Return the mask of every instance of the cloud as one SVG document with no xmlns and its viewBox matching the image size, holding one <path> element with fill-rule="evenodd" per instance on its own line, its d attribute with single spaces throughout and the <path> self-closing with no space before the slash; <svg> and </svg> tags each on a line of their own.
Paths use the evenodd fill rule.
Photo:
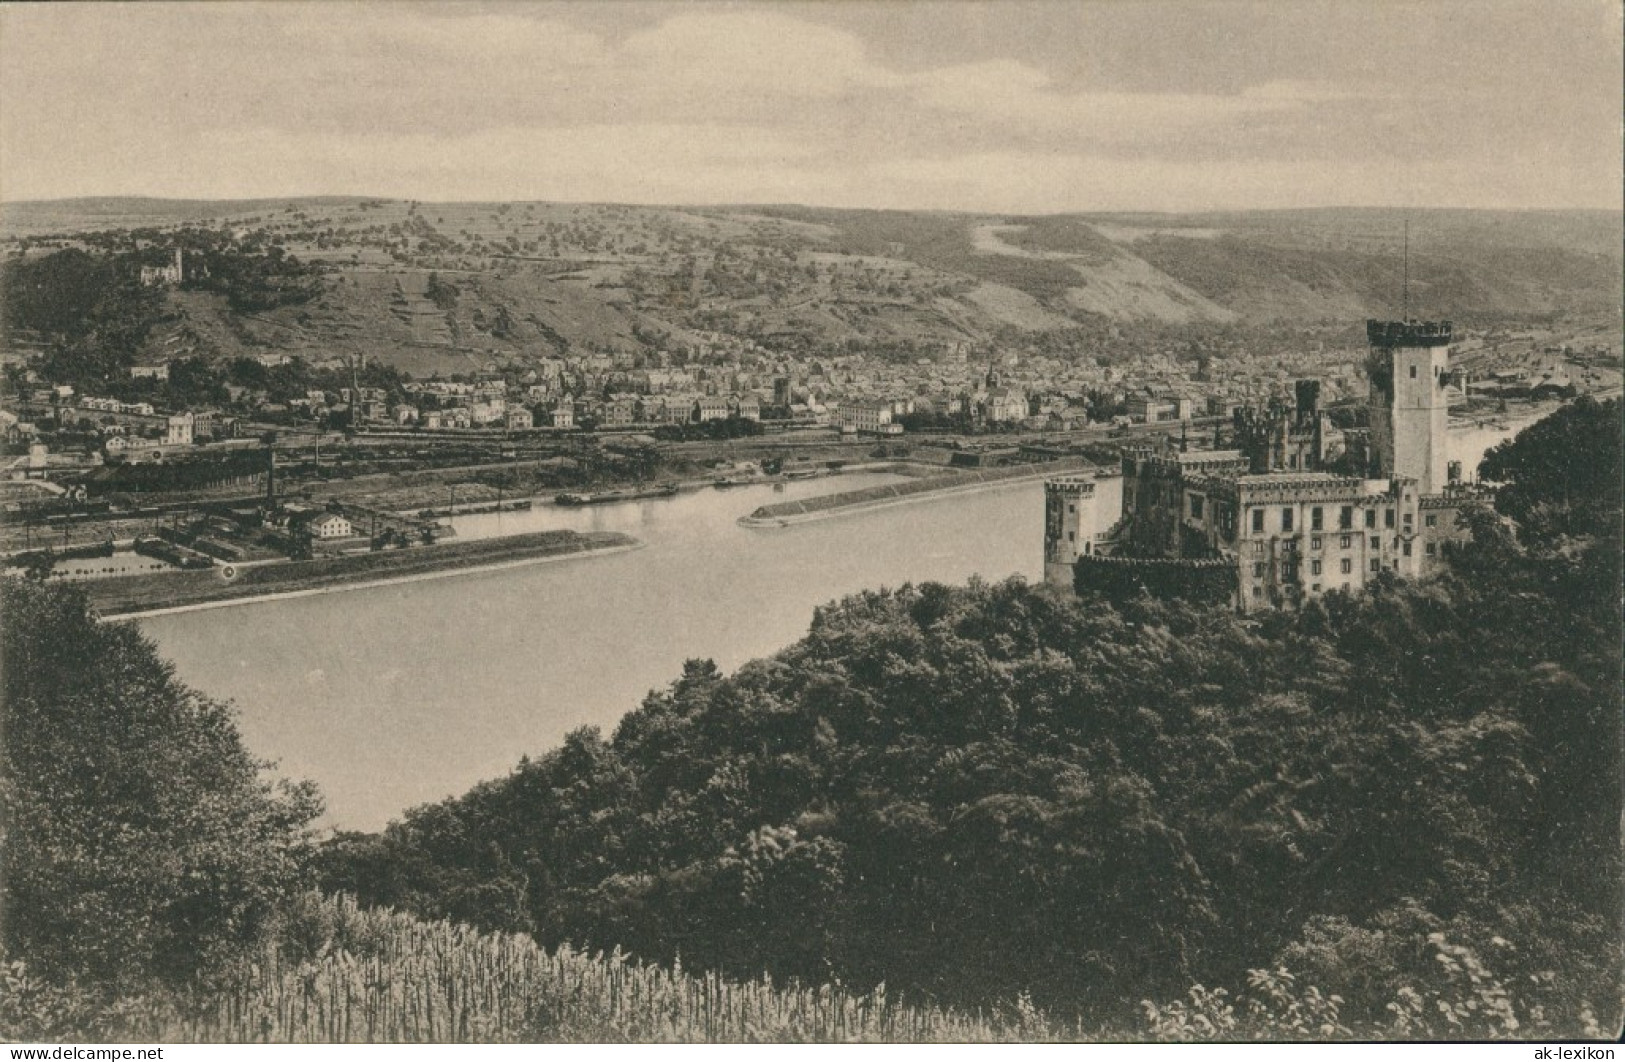
<svg viewBox="0 0 1625 1062">
<path fill-rule="evenodd" d="M 1389 203 L 1397 196 L 1441 204 L 1617 205 L 1620 185 L 1616 71 L 1609 104 L 1590 80 L 1528 82 L 1448 54 L 1449 76 L 1407 68 L 1394 78 L 1366 54 L 1315 71 L 1303 53 L 1325 54 L 1316 21 L 1284 16 L 1267 46 L 1292 62 L 1255 57 L 1238 85 L 1178 78 L 1179 92 L 1062 69 L 1013 37 L 998 47 L 961 43 L 951 61 L 907 62 L 907 45 L 786 6 L 618 7 L 592 21 L 570 6 L 252 4 L 0 5 L 0 194 L 13 199 L 119 193 L 216 197 L 347 192 L 431 198 L 643 199 L 670 202 L 806 201 L 810 203 L 1035 210 L 1141 206 L 1290 205 L 1318 201 Z M 1146 62 L 1174 70 L 1179 60 L 1146 41 Z M 1119 18 L 1109 6 L 1088 9 L 1089 26 Z M 1398 17 L 1385 24 L 1389 52 L 1404 37 Z M 1531 180 L 1528 159 L 1546 159 L 1547 179 Z"/>
</svg>

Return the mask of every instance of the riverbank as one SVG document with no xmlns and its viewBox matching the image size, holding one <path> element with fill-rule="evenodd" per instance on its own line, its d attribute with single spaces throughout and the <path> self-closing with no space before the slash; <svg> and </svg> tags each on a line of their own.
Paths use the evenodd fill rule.
<svg viewBox="0 0 1625 1062">
<path fill-rule="evenodd" d="M 742 526 L 753 528 L 775 528 L 938 498 L 947 494 L 976 492 L 1007 484 L 1024 482 L 1084 468 L 1087 463 L 1080 459 L 1065 459 L 1058 461 L 985 470 L 970 470 L 950 475 L 931 476 L 905 483 L 874 487 L 763 506 L 737 521 Z"/>
<path fill-rule="evenodd" d="M 457 576 L 585 555 L 622 552 L 640 547 L 638 540 L 620 532 L 545 531 L 527 534 L 308 561 L 237 567 L 228 580 L 222 568 L 206 571 L 110 579 L 84 584 L 91 603 L 104 618 L 135 619 L 174 613 Z"/>
</svg>

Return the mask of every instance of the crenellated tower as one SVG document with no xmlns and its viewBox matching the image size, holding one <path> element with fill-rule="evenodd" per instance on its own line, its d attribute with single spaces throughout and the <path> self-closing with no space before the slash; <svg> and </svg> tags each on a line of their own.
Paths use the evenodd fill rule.
<svg viewBox="0 0 1625 1062">
<path fill-rule="evenodd" d="M 1069 590 L 1074 587 L 1074 567 L 1079 557 L 1098 554 L 1123 516 L 1123 477 L 1116 472 L 1099 471 L 1064 476 L 1046 481 L 1045 581 L 1050 585 Z"/>
<path fill-rule="evenodd" d="M 1390 321 L 1368 320 L 1367 329 L 1370 351 L 1367 366 L 1370 388 L 1370 429 L 1373 475 L 1386 478 L 1405 477 L 1416 480 L 1421 495 L 1441 493 L 1447 485 L 1446 441 L 1449 434 L 1445 376 L 1448 372 L 1452 326 L 1450 322 Z"/>
</svg>

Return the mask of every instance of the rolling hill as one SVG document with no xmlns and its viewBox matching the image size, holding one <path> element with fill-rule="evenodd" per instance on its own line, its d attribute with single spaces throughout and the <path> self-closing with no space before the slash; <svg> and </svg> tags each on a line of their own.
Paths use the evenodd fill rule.
<svg viewBox="0 0 1625 1062">
<path fill-rule="evenodd" d="M 224 202 L 112 199 L 16 203 L 0 206 L 0 233 L 8 262 L 72 245 L 156 249 L 201 228 L 283 251 L 322 270 L 320 294 L 306 303 L 247 313 L 208 291 L 175 290 L 143 356 L 235 356 L 273 350 L 312 357 L 359 354 L 420 374 L 459 371 L 555 354 L 703 346 L 725 337 L 749 337 L 772 349 L 809 355 L 879 347 L 910 356 L 1072 330 L 1098 335 L 1121 326 L 1196 329 L 1349 322 L 1403 312 L 1402 218 L 1394 211 L 1340 209 L 1195 215 L 1110 214 L 1031 217 L 766 206 L 698 208 L 536 203 L 428 203 L 348 197 Z M 1621 216 L 1606 212 L 1409 211 L 1411 313 L 1472 323 L 1503 323 L 1578 316 L 1617 319 L 1621 287 Z"/>
</svg>

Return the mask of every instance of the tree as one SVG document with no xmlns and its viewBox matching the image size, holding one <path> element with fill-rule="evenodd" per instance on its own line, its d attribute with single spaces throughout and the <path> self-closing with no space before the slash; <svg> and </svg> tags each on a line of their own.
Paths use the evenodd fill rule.
<svg viewBox="0 0 1625 1062">
<path fill-rule="evenodd" d="M 1546 543 L 1560 536 L 1617 534 L 1622 492 L 1621 445 L 1621 399 L 1598 403 L 1588 395 L 1562 408 L 1488 451 L 1480 464 L 1479 477 L 1497 485 L 1496 508 L 1520 522 L 1527 538 Z"/>
<path fill-rule="evenodd" d="M 76 590 L 3 580 L 3 775 L 0 798 L 5 820 L 4 951 L 50 977 L 119 990 L 190 982 L 220 973 L 264 937 L 280 901 L 298 885 L 308 823 L 321 811 L 313 786 L 270 781 L 242 744 L 228 708 L 180 684 L 149 642 L 130 626 L 98 623 Z"/>
</svg>

